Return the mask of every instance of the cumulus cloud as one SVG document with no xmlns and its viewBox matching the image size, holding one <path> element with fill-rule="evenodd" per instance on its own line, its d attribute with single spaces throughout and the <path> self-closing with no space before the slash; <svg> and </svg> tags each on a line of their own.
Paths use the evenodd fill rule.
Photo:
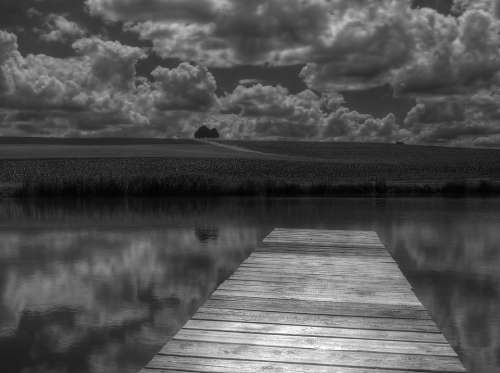
<svg viewBox="0 0 500 373">
<path fill-rule="evenodd" d="M 335 35 L 325 51 L 331 51 L 331 55 L 326 54 L 322 60 L 314 62 L 314 55 L 303 70 L 301 75 L 310 88 L 319 90 L 359 88 L 388 83 L 394 87 L 397 94 L 426 95 L 461 92 L 465 93 L 489 83 L 493 79 L 497 79 L 500 68 L 500 42 L 499 38 L 500 26 L 493 1 L 486 1 L 481 4 L 467 5 L 458 17 L 441 14 L 431 8 L 411 9 L 405 1 L 397 2 L 385 1 L 385 6 L 376 4 L 377 11 L 368 11 L 369 6 L 365 7 L 365 11 L 357 12 L 355 18 L 343 18 L 346 22 Z M 344 54 L 338 49 L 338 45 L 345 45 L 352 50 Z"/>
<path fill-rule="evenodd" d="M 300 74 L 309 87 L 321 92 L 365 88 L 390 83 L 402 94 L 433 90 L 458 90 L 491 78 L 499 71 L 499 41 L 498 0 L 471 1 L 467 0 L 456 0 L 453 9 L 457 17 L 441 14 L 430 8 L 414 8 L 411 0 L 379 0 L 371 2 L 339 0 L 260 0 L 256 1 L 230 0 L 199 0 L 194 6 L 192 1 L 150 1 L 146 6 L 139 0 L 86 0 L 91 13 L 107 20 L 124 22 L 127 30 L 137 32 L 142 39 L 150 40 L 156 53 L 162 57 L 201 62 L 209 66 L 232 66 L 236 64 L 267 64 L 280 65 L 307 64 Z"/>
<path fill-rule="evenodd" d="M 344 4 L 348 9 L 330 21 L 330 31 L 317 36 L 319 43 L 312 52 L 312 58 L 305 57 L 307 64 L 300 74 L 310 88 L 322 91 L 366 88 L 383 84 L 390 80 L 392 71 L 403 66 L 410 59 L 414 42 L 407 24 L 413 12 L 407 1 L 378 1 L 368 3 L 354 2 L 354 4 Z"/>
<path fill-rule="evenodd" d="M 75 22 L 69 20 L 63 15 L 51 13 L 45 17 L 43 28 L 37 29 L 40 39 L 47 42 L 60 42 L 62 43 L 71 42 L 86 35 L 86 30 L 81 26 Z M 36 14 L 33 11 L 32 14 Z"/>
<path fill-rule="evenodd" d="M 267 83 L 263 80 L 261 79 L 249 78 L 245 78 L 247 79 L 241 79 L 238 81 L 238 85 L 251 87 L 252 86 L 258 84 L 263 84 Z"/>
<path fill-rule="evenodd" d="M 27 14 L 28 18 L 31 18 L 40 17 L 44 14 L 37 9 L 33 7 L 31 7 L 27 10 Z"/>
<path fill-rule="evenodd" d="M 306 90 L 297 94 L 290 94 L 288 90 L 280 86 L 265 86 L 259 83 L 253 86 L 239 86 L 231 93 L 221 98 L 221 111 L 226 117 L 217 117 L 213 125 L 219 128 L 222 135 L 228 137 L 256 137 L 277 138 L 326 139 L 340 141 L 392 141 L 404 138 L 408 133 L 397 125 L 395 117 L 392 113 L 381 120 L 366 114 L 361 114 L 343 106 L 344 101 L 342 96 L 338 93 L 320 96 L 310 90 Z"/>
<path fill-rule="evenodd" d="M 203 112 L 209 110 L 216 103 L 215 92 L 216 87 L 214 77 L 204 68 L 183 64 L 173 69 L 156 68 L 153 72 L 153 82 L 136 75 L 136 63 L 147 56 L 143 49 L 124 45 L 118 42 L 106 41 L 96 37 L 79 39 L 72 45 L 78 56 L 69 58 L 55 58 L 44 55 L 20 55 L 16 35 L 0 30 L 0 95 L 3 109 L 2 129 L 9 134 L 78 135 L 121 134 L 143 134 L 148 136 L 185 135 L 194 128 L 186 123 L 198 115 L 194 111 Z M 24 114 L 35 110 L 41 114 L 37 119 Z M 194 113 L 179 113 L 180 110 L 189 110 Z"/>
<path fill-rule="evenodd" d="M 342 107 L 329 115 L 326 119 L 326 126 L 323 134 L 323 138 L 338 141 L 357 141 L 380 142 L 389 142 L 401 140 L 407 140 L 409 133 L 398 125 L 395 117 L 392 113 L 381 119 L 375 118 L 370 115 L 365 114 L 361 114 L 355 111 Z"/>
<path fill-rule="evenodd" d="M 112 86 L 123 90 L 133 88 L 134 82 L 136 75 L 136 65 L 139 60 L 144 59 L 147 55 L 143 49 L 136 47 L 127 46 L 115 41 L 105 41 L 97 37 L 78 39 L 72 46 L 79 54 L 83 56 L 82 61 L 90 62 L 91 68 L 91 75 L 88 84 L 97 87 L 107 87 Z"/>
<path fill-rule="evenodd" d="M 320 98 L 311 91 L 305 91 L 295 95 L 290 94 L 286 88 L 279 86 L 266 86 L 258 84 L 249 87 L 240 85 L 231 93 L 221 98 L 221 110 L 222 114 L 230 115 L 231 120 L 222 121 L 223 125 L 221 131 L 223 136 L 232 137 L 243 137 L 247 136 L 258 137 L 284 137 L 307 138 L 316 138 L 320 136 L 320 131 L 323 121 Z"/>
<path fill-rule="evenodd" d="M 233 4 L 222 12 L 216 13 L 209 22 L 189 23 L 189 17 L 170 20 L 133 22 L 128 22 L 125 26 L 127 30 L 137 32 L 141 38 L 152 42 L 154 51 L 163 58 L 175 57 L 183 60 L 200 62 L 210 66 L 232 66 L 236 64 L 257 64 L 268 63 L 277 64 L 302 62 L 300 56 L 310 51 L 308 45 L 314 43 L 314 39 L 320 28 L 327 26 L 327 19 L 317 1 L 306 2 L 298 0 L 240 2 Z"/>
<path fill-rule="evenodd" d="M 56 58 L 44 55 L 32 55 L 22 56 L 18 50 L 16 36 L 5 32 L 0 32 L 0 38 L 7 41 L 1 45 L 2 64 L 1 69 L 2 82 L 0 93 L 9 105 L 18 107 L 63 108 L 83 109 L 89 106 L 92 102 L 97 103 L 99 94 L 101 99 L 107 95 L 112 95 L 121 90 L 133 89 L 134 83 L 136 62 L 145 56 L 142 50 L 138 48 L 125 46 L 117 42 L 107 42 L 97 38 L 81 39 L 74 43 L 74 48 L 81 56 L 69 58 Z"/>
<path fill-rule="evenodd" d="M 175 60 L 186 61 L 173 68 L 157 67 L 146 77 L 137 75 L 136 66 L 150 51 L 86 34 L 67 14 L 48 14 L 43 28 L 42 40 L 71 43 L 76 55 L 69 58 L 58 58 L 37 54 L 20 54 L 15 35 L 4 32 L 0 33 L 0 94 L 3 110 L 0 121 L 31 131 L 35 122 L 19 113 L 40 110 L 48 115 L 48 121 L 37 120 L 55 133 L 105 134 L 190 135 L 194 129 L 209 118 L 225 137 L 286 137 L 346 140 L 464 143 L 485 142 L 485 138 L 497 136 L 497 89 L 500 85 L 500 0 L 448 0 L 439 12 L 428 5 L 437 1 L 395 0 L 254 0 L 85 0 L 88 14 L 105 21 L 103 30 L 112 23 L 151 43 L 151 50 L 170 63 Z M 280 86 L 269 86 L 249 74 L 232 93 L 217 98 L 217 84 L 209 69 L 222 67 L 229 68 L 243 65 L 303 67 L 300 74 L 308 90 L 295 94 Z M 382 86 L 391 85 L 396 95 L 413 97 L 418 102 L 401 124 L 391 115 L 381 118 L 349 110 L 339 92 Z M 42 17 L 31 11 L 31 17 Z"/>
<path fill-rule="evenodd" d="M 99 15 L 111 21 L 121 21 L 168 20 L 183 20 L 197 22 L 210 22 L 214 17 L 217 11 L 223 9 L 229 1 L 221 0 L 149 0 L 146 4 L 141 0 L 86 0 L 86 5 L 90 13 L 94 15 Z"/>
<path fill-rule="evenodd" d="M 158 67 L 151 73 L 155 81 L 155 86 L 157 90 L 162 95 L 157 99 L 156 106 L 162 109 L 178 110 L 204 111 L 213 107 L 216 103 L 216 93 L 217 85 L 215 79 L 206 67 L 192 65 L 188 63 L 181 63 L 177 68 L 173 69 Z"/>
<path fill-rule="evenodd" d="M 16 35 L 0 30 L 0 62 L 1 64 L 5 63 L 8 59 L 18 57 L 15 56 L 18 49 L 17 39 Z"/>
<path fill-rule="evenodd" d="M 457 15 L 463 14 L 469 10 L 481 10 L 493 13 L 498 17 L 500 14 L 500 1 L 496 0 L 454 0 L 452 7 L 452 12 Z"/>
<path fill-rule="evenodd" d="M 175 57 L 185 60 L 197 61 L 212 66 L 229 66 L 240 63 L 255 64 L 268 62 L 275 64 L 303 62 L 303 57 L 312 51 L 311 46 L 317 43 L 317 37 L 330 27 L 329 23 L 331 19 L 329 11 L 331 7 L 328 0 L 313 0 L 309 1 L 295 0 L 260 0 L 256 1 L 228 0 L 166 1 L 154 1 L 147 7 L 139 0 L 130 0 L 126 2 L 115 0 L 87 0 L 87 5 L 92 15 L 99 15 L 108 20 L 126 22 L 126 29 L 137 32 L 143 39 L 151 40 L 155 51 L 162 57 Z"/>
<path fill-rule="evenodd" d="M 412 142 L 419 143 L 435 143 L 472 146 L 479 145 L 497 144 L 500 137 L 500 92 L 498 88 L 482 90 L 470 96 L 465 97 L 461 96 L 450 97 L 448 96 L 419 99 L 418 103 L 408 114 L 404 122 L 404 128 L 411 133 Z"/>
<path fill-rule="evenodd" d="M 500 23 L 492 14 L 479 10 L 471 10 L 466 12 L 457 19 L 440 15 L 430 10 L 424 10 L 419 13 L 420 17 L 415 24 L 419 31 L 415 33 L 418 43 L 412 61 L 399 70 L 395 72 L 393 84 L 397 93 L 424 95 L 451 93 L 466 93 L 497 80 L 500 69 L 500 45 L 498 35 L 500 31 Z"/>
</svg>

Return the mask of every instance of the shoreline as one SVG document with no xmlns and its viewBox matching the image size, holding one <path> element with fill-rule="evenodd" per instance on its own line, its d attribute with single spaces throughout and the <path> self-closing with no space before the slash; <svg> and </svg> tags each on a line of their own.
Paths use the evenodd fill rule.
<svg viewBox="0 0 500 373">
<path fill-rule="evenodd" d="M 248 180 L 228 185 L 224 181 L 213 178 L 187 177 L 185 175 L 179 178 L 149 178 L 145 177 L 125 179 L 84 178 L 80 179 L 31 179 L 19 184 L 0 185 L 0 198 L 43 198 L 47 197 L 90 198 L 96 198 L 105 197 L 109 198 L 148 197 L 264 197 L 433 197 L 500 196 L 500 181 L 481 180 L 475 181 L 448 181 L 430 184 L 408 183 L 401 184 L 382 181 L 374 182 L 364 182 L 345 184 L 323 184 L 319 183 L 305 184 L 268 180 L 257 182 Z"/>
</svg>

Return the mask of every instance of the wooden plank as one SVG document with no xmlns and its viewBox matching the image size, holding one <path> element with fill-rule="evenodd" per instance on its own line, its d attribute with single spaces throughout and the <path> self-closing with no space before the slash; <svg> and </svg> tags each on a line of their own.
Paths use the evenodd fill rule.
<svg viewBox="0 0 500 373">
<path fill-rule="evenodd" d="M 404 295 L 408 294 L 409 285 L 398 283 L 390 283 L 386 282 L 374 283 L 360 279 L 347 283 L 338 279 L 330 281 L 310 281 L 305 286 L 301 286 L 300 283 L 295 283 L 275 281 L 260 281 L 256 280 L 252 281 L 246 280 L 234 281 L 236 280 L 227 281 L 219 286 L 218 290 L 229 290 L 244 291 L 249 290 L 255 292 L 259 291 L 266 292 L 291 292 L 298 294 L 306 293 L 313 288 L 315 293 L 322 293 L 326 291 L 329 294 L 334 291 L 338 294 L 342 292 L 360 292 L 364 293 L 381 292 L 388 292 L 392 294 L 400 293 Z"/>
<path fill-rule="evenodd" d="M 287 229 L 275 228 L 264 240 L 271 240 L 276 237 L 289 237 L 312 238 L 325 238 L 334 241 L 337 239 L 349 239 L 358 242 L 365 240 L 379 241 L 379 238 L 376 232 L 372 231 L 341 230 L 343 231 L 335 230 L 307 229 Z"/>
<path fill-rule="evenodd" d="M 261 372 L 327 373 L 338 372 L 350 373 L 447 372 L 465 372 L 461 362 L 423 306 L 413 293 L 410 285 L 391 256 L 384 247 L 375 232 L 295 229 L 275 229 L 264 239 L 264 243 L 224 282 L 216 289 L 205 303 L 187 323 L 144 369 L 142 373 L 175 372 L 232 372 L 246 373 Z"/>
<path fill-rule="evenodd" d="M 380 251 L 384 249 L 379 247 L 375 248 L 368 248 L 338 246 L 315 246 L 313 245 L 297 247 L 285 245 L 274 244 L 270 245 L 269 244 L 255 249 L 255 254 L 294 253 L 300 255 L 314 254 L 320 256 L 333 256 L 340 252 L 346 255 L 369 256 L 380 255 Z"/>
<path fill-rule="evenodd" d="M 312 364 L 320 364 L 338 366 L 345 366 L 380 369 L 421 370 L 432 372 L 462 372 L 465 371 L 456 357 L 425 355 L 416 355 L 389 353 L 360 352 L 321 350 L 317 350 L 298 348 L 262 346 L 256 346 L 244 344 L 215 343 L 205 342 L 179 341 L 174 338 L 161 350 L 160 354 L 182 356 L 192 356 L 210 358 L 229 358 L 237 360 L 254 360 L 287 363 Z M 236 361 L 233 369 L 237 372 L 238 362 Z"/>
<path fill-rule="evenodd" d="M 327 327 L 338 327 L 370 329 L 432 332 L 439 333 L 439 330 L 431 320 L 405 319 L 366 317 L 340 316 L 330 316 L 310 314 L 290 313 L 226 309 L 217 309 L 206 307 L 202 307 L 193 317 L 194 320 L 209 320 L 243 322 L 268 323 L 274 324 L 279 323 L 286 325 L 312 326 Z"/>
<path fill-rule="evenodd" d="M 341 243 L 353 243 L 357 245 L 373 244 L 378 246 L 382 245 L 378 237 L 375 233 L 371 234 L 357 233 L 322 232 L 317 230 L 308 230 L 301 232 L 282 231 L 274 230 L 264 239 L 264 243 L 271 242 L 281 242 L 286 241 L 290 243 L 298 242 L 301 244 L 307 244 L 313 242 L 322 242 L 333 245 Z"/>
<path fill-rule="evenodd" d="M 320 280 L 324 279 L 328 280 L 339 279 L 343 279 L 347 281 L 351 279 L 366 278 L 368 274 L 363 272 L 358 272 L 349 274 L 348 271 L 327 273 L 319 271 L 315 274 L 304 272 L 281 270 L 283 271 L 275 271 L 267 269 L 240 268 L 234 273 L 238 275 L 276 276 L 278 273 L 280 277 L 316 279 Z M 374 281 L 383 280 L 406 281 L 403 276 L 396 274 L 389 274 L 385 275 L 381 274 L 371 274 L 370 279 Z"/>
<path fill-rule="evenodd" d="M 371 275 L 375 277 L 390 278 L 404 278 L 402 274 L 394 271 L 398 268 L 393 267 L 389 269 L 382 266 L 377 268 L 361 268 L 354 266 L 343 266 L 339 265 L 334 268 L 333 267 L 329 269 L 319 267 L 314 269 L 315 272 L 312 272 L 313 269 L 302 268 L 298 267 L 294 268 L 290 268 L 282 266 L 263 266 L 241 265 L 238 270 L 252 271 L 257 272 L 269 272 L 287 274 L 300 274 L 316 276 L 317 275 L 331 275 L 335 276 L 346 275 Z M 358 270 L 353 273 L 353 269 Z"/>
<path fill-rule="evenodd" d="M 178 370 L 172 370 L 177 368 L 189 369 L 189 372 L 218 373 L 323 373 L 416 373 L 416 371 L 402 370 L 385 370 L 377 369 L 344 367 L 313 364 L 309 365 L 305 364 L 299 364 L 261 361 L 257 361 L 224 359 L 177 356 L 173 355 L 157 355 L 150 364 L 151 369 L 146 368 L 141 372 L 146 373 L 165 373 L 182 372 Z"/>
<path fill-rule="evenodd" d="M 402 293 L 380 292 L 369 291 L 361 289 L 350 291 L 336 291 L 336 300 L 339 302 L 364 302 L 370 304 L 379 304 L 381 303 L 393 305 L 418 305 L 419 301 L 415 299 L 411 295 Z M 267 298 L 275 299 L 317 301 L 327 301 L 331 299 L 330 292 L 322 292 L 318 291 L 312 292 L 297 293 L 293 291 L 281 291 L 277 290 L 263 291 L 252 291 L 246 288 L 245 291 L 235 290 L 216 290 L 213 294 L 216 296 L 222 295 L 231 296 L 240 296 L 243 294 L 248 297 Z"/>
<path fill-rule="evenodd" d="M 311 257 L 311 256 L 299 258 L 278 258 L 274 260 L 270 260 L 265 258 L 259 258 L 252 256 L 242 265 L 247 266 L 279 266 L 283 264 L 286 264 L 290 266 L 298 266 L 302 268 L 327 268 L 331 270 L 341 266 L 348 267 L 358 266 L 361 264 L 366 264 L 366 259 L 347 258 L 337 257 L 331 257 L 325 258 L 322 262 L 318 262 L 316 257 Z M 384 258 L 370 258 L 370 269 L 377 269 L 381 267 L 386 267 L 393 268 L 398 266 L 392 259 Z"/>
<path fill-rule="evenodd" d="M 204 320 L 189 320 L 183 329 L 226 331 L 254 332 L 260 333 L 286 335 L 328 337 L 379 340 L 403 341 L 418 342 L 426 342 L 447 344 L 446 339 L 439 333 L 418 332 L 371 329 L 360 329 L 341 327 L 321 327 L 278 324 L 266 324 L 246 322 L 235 322 Z M 366 327 L 370 325 L 362 325 Z"/>
<path fill-rule="evenodd" d="M 280 254 L 272 252 L 256 252 L 247 260 L 259 262 L 260 261 L 272 262 L 285 260 L 308 261 L 318 263 L 318 259 L 316 254 L 313 253 L 309 254 L 303 252 L 301 253 L 282 253 Z M 347 260 L 351 259 L 352 260 L 357 258 L 360 261 L 366 260 L 362 254 L 372 250 L 363 250 L 345 248 L 337 251 L 327 250 L 327 251 L 333 259 L 338 260 L 346 259 Z M 382 255 L 375 252 L 378 255 L 370 255 L 373 261 L 388 261 L 392 263 L 395 263 L 394 259 L 388 255 Z M 354 254 L 356 255 L 345 255 L 348 254 Z"/>
<path fill-rule="evenodd" d="M 228 283 L 220 286 L 214 295 L 221 294 L 245 294 L 245 296 L 266 297 L 270 296 L 276 299 L 291 299 L 318 300 L 329 301 L 332 292 L 335 292 L 338 300 L 343 302 L 358 300 L 359 297 L 364 297 L 363 302 L 368 303 L 401 304 L 420 304 L 412 296 L 408 294 L 408 288 L 400 288 L 393 286 L 388 289 L 366 286 L 362 288 L 345 284 L 341 286 L 334 287 L 327 283 L 321 286 L 313 283 L 303 287 L 293 284 L 272 285 L 272 283 L 263 283 L 251 286 Z"/>
<path fill-rule="evenodd" d="M 340 239 L 332 240 L 328 238 L 319 238 L 285 237 L 278 237 L 280 238 L 267 239 L 263 242 L 267 244 L 269 243 L 280 244 L 300 244 L 301 246 L 306 245 L 312 245 L 316 244 L 319 246 L 325 247 L 329 246 L 336 247 L 360 247 L 369 249 L 376 248 L 383 248 L 383 245 L 379 242 L 368 240 L 356 242 L 348 239 Z"/>
<path fill-rule="evenodd" d="M 239 309 L 254 311 L 261 311 L 304 314 L 332 316 L 370 317 L 375 318 L 407 319 L 430 320 L 430 316 L 422 305 L 412 306 L 397 306 L 385 304 L 372 304 L 348 302 L 337 302 L 333 301 L 323 302 L 318 301 L 314 302 L 297 300 L 282 300 L 261 298 L 213 296 L 204 304 L 204 308 Z"/>
<path fill-rule="evenodd" d="M 366 256 L 393 259 L 385 249 L 373 248 L 369 250 L 349 247 L 317 247 L 311 246 L 306 250 L 302 247 L 271 245 L 268 244 L 264 247 L 257 248 L 254 252 L 253 257 L 257 258 L 261 257 L 278 259 L 281 252 L 284 255 L 293 255 L 300 257 L 311 255 L 317 256 L 320 255 L 325 256 L 348 257 L 362 257 Z"/>
<path fill-rule="evenodd" d="M 294 347 L 306 349 L 341 351 L 358 351 L 409 354 L 417 354 L 441 356 L 456 356 L 456 354 L 450 346 L 446 344 L 424 343 L 418 343 L 405 341 L 374 340 L 358 338 L 356 339 L 352 338 L 305 336 L 286 335 L 276 334 L 249 332 L 220 331 L 210 330 L 210 334 L 203 330 L 193 330 L 184 328 L 175 336 L 175 340 L 238 344 L 278 347 Z"/>
<path fill-rule="evenodd" d="M 333 242 L 333 243 L 326 239 L 316 239 L 318 240 L 309 239 L 302 241 L 304 239 L 300 238 L 295 239 L 293 238 L 289 239 L 285 238 L 278 239 L 273 239 L 272 241 L 268 240 L 264 241 L 266 243 L 279 243 L 283 244 L 292 243 L 299 243 L 306 247 L 309 245 L 313 246 L 332 247 L 344 247 L 346 248 L 351 247 L 355 248 L 378 249 L 384 248 L 382 244 L 377 244 L 369 242 L 360 243 L 356 243 L 349 241 L 337 241 Z"/>
<path fill-rule="evenodd" d="M 370 282 L 374 285 L 379 284 L 385 284 L 404 285 L 408 287 L 412 287 L 404 279 L 395 277 L 371 276 L 369 277 L 357 274 L 352 276 L 328 274 L 321 276 L 312 276 L 308 274 L 284 274 L 267 271 L 237 271 L 232 275 L 230 280 L 243 279 L 247 279 L 251 280 L 253 279 L 265 281 L 291 282 L 296 284 L 309 281 L 311 283 L 320 283 L 325 281 L 338 282 L 343 282 L 344 284 L 348 280 L 351 284 L 358 283 L 365 283 Z M 377 284 L 373 284 L 375 280 Z"/>
<path fill-rule="evenodd" d="M 357 277 L 353 279 L 349 279 L 349 283 L 347 285 L 342 277 L 333 277 L 327 280 L 315 279 L 308 279 L 304 277 L 302 280 L 295 278 L 286 278 L 269 275 L 263 276 L 259 278 L 259 276 L 248 276 L 244 274 L 232 275 L 231 278 L 225 282 L 224 286 L 257 286 L 268 285 L 271 287 L 276 287 L 281 288 L 282 285 L 287 284 L 290 286 L 296 286 L 303 281 L 309 281 L 308 285 L 323 289 L 328 289 L 335 290 L 344 287 L 361 287 L 365 286 L 369 288 L 372 287 L 378 289 L 385 289 L 389 288 L 394 289 L 400 289 L 407 290 L 411 288 L 409 284 L 401 281 L 382 279 L 375 284 L 368 279 L 361 277 Z"/>
</svg>

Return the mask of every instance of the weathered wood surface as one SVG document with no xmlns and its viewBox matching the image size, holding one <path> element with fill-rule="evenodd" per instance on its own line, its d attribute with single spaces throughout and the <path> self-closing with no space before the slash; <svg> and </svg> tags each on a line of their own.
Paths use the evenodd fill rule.
<svg viewBox="0 0 500 373">
<path fill-rule="evenodd" d="M 178 372 L 247 373 L 261 372 L 330 373 L 466 372 L 459 359 L 414 293 L 398 266 L 381 243 L 376 232 L 291 229 L 276 229 L 264 239 L 264 243 L 218 288 L 185 326 L 164 347 L 142 371 L 142 373 Z"/>
</svg>

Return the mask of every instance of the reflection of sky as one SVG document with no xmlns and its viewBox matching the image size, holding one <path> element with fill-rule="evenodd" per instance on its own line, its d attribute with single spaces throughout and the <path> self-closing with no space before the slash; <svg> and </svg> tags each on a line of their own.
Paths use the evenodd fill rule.
<svg viewBox="0 0 500 373">
<path fill-rule="evenodd" d="M 500 200 L 400 199 L 232 199 L 206 200 L 178 199 L 177 200 L 112 202 L 24 203 L 9 201 L 0 201 L 0 373 L 135 372 L 176 332 L 216 286 L 233 271 L 249 251 L 274 227 L 311 227 L 341 229 L 375 229 L 393 253 L 421 299 L 460 354 L 471 372 L 500 372 L 500 219 Z"/>
<path fill-rule="evenodd" d="M 103 231 L 95 230 L 80 230 L 20 232 L 0 231 L 1 274 L 0 351 L 2 366 L 8 358 L 7 370 L 29 372 L 47 371 L 64 372 L 123 372 L 137 370 L 137 358 L 142 358 L 143 364 L 186 319 L 218 284 L 220 275 L 229 273 L 245 256 L 245 248 L 256 246 L 257 234 L 253 228 L 241 228 L 237 234 L 231 229 L 220 227 L 216 236 L 201 242 L 192 228 L 170 228 L 166 230 Z M 138 344 L 143 345 L 142 357 L 133 351 Z M 131 358 L 131 367 L 126 366 Z M 116 363 L 115 369 L 109 366 Z"/>
<path fill-rule="evenodd" d="M 500 219 L 490 220 L 490 215 L 465 214 L 465 218 L 452 222 L 445 218 L 439 225 L 429 221 L 417 224 L 407 221 L 392 228 L 390 241 L 399 262 L 403 264 L 406 273 L 413 284 L 419 297 L 428 308 L 444 330 L 451 343 L 462 353 L 471 372 L 500 372 Z"/>
</svg>

